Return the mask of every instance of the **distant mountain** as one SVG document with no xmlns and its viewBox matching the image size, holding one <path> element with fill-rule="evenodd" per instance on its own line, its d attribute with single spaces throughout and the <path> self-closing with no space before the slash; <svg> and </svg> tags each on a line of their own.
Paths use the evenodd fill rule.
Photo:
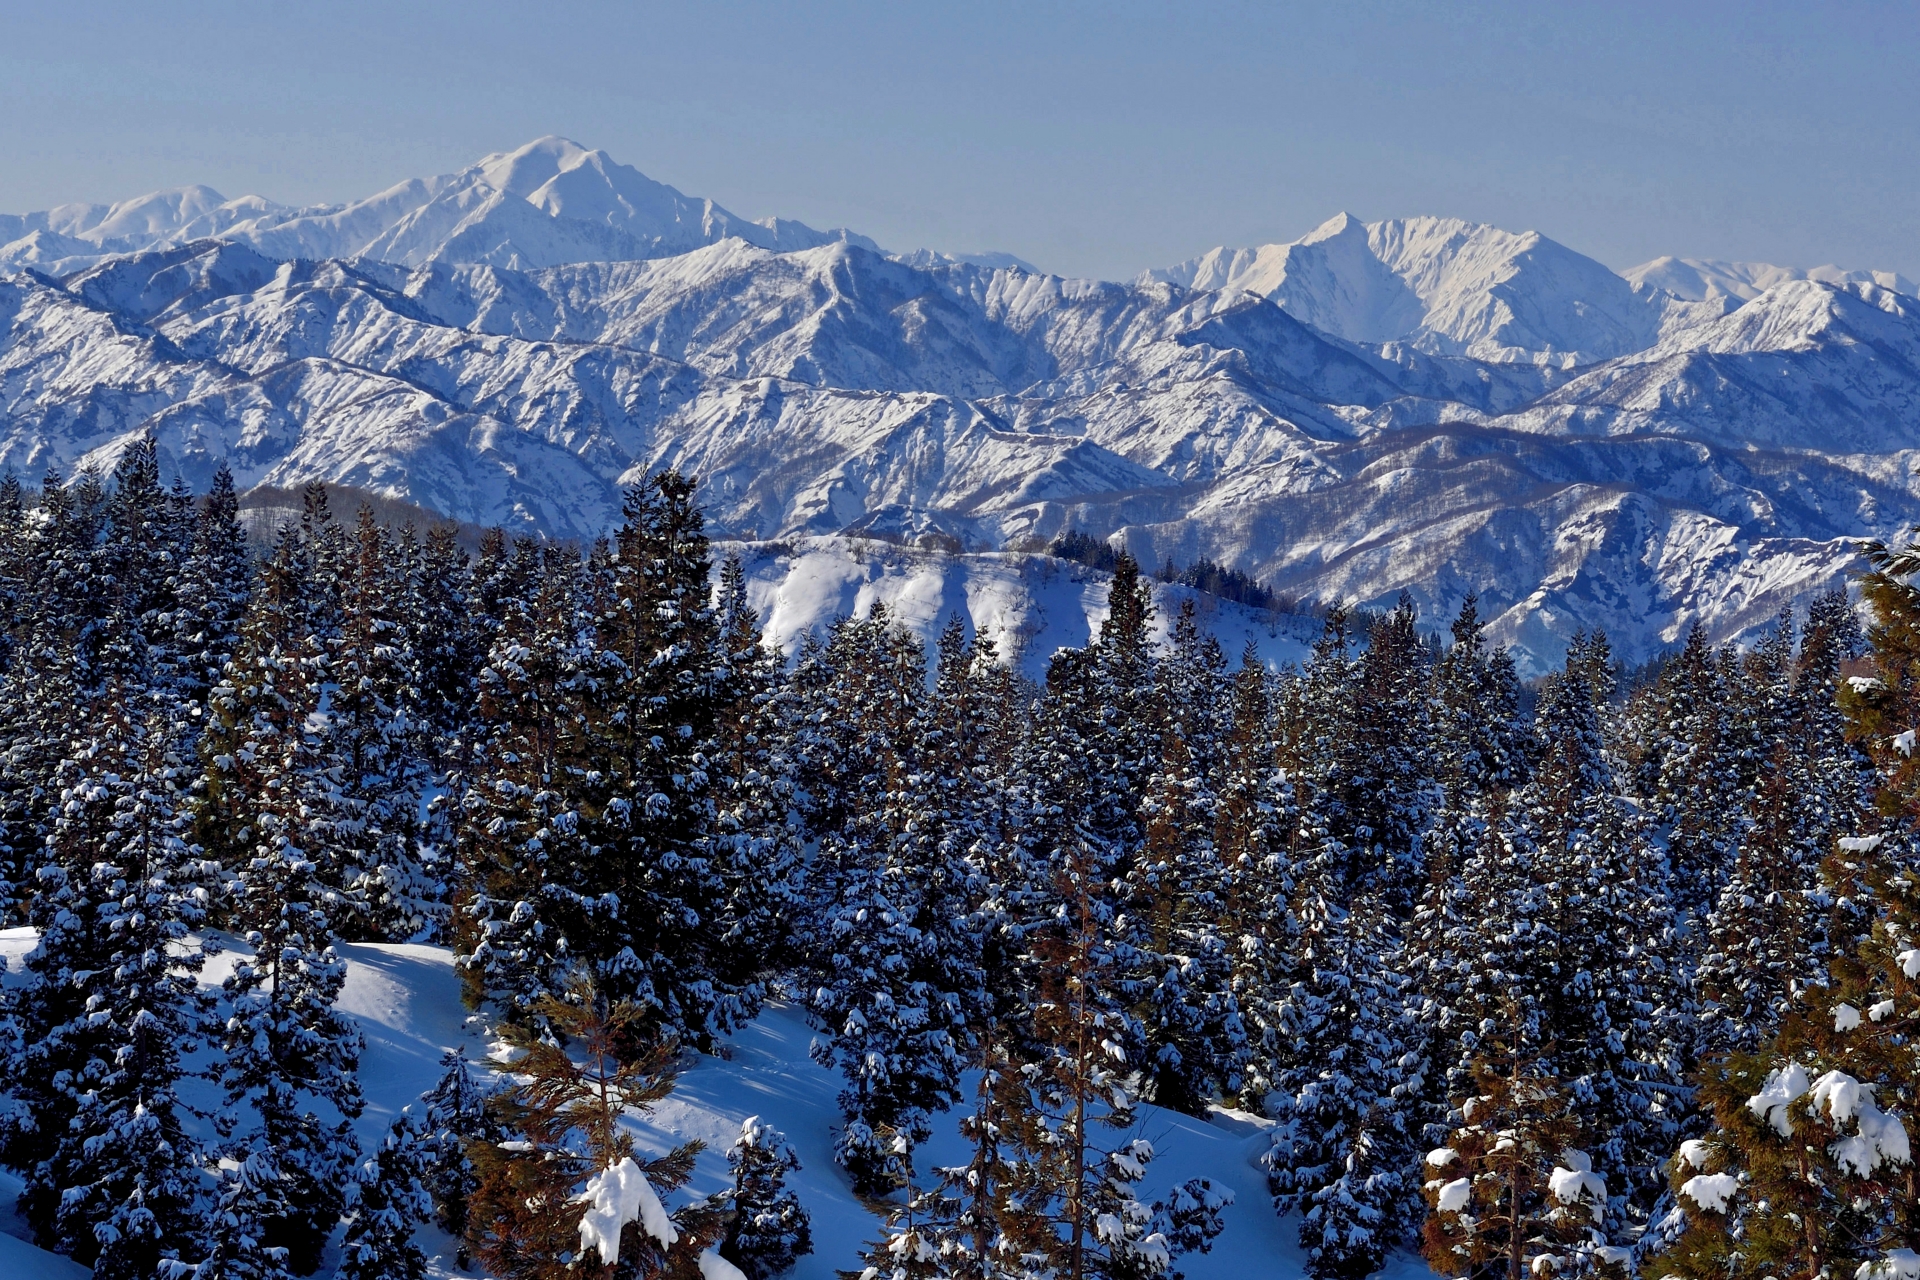
<svg viewBox="0 0 1920 1280">
<path fill-rule="evenodd" d="M 822 232 L 787 219 L 746 220 L 707 200 L 692 197 L 564 138 L 544 137 L 510 152 L 492 154 L 456 173 L 409 180 L 371 197 L 342 205 L 289 208 L 252 196 L 229 202 L 207 187 L 183 188 L 109 206 L 67 206 L 39 214 L 0 218 L 0 268 L 35 267 L 57 275 L 83 267 L 105 255 L 181 244 L 217 235 L 281 259 L 369 258 L 411 266 L 432 262 L 489 263 L 524 269 L 587 261 L 638 260 L 670 256 L 734 237 L 771 250 L 790 251 L 843 240 L 876 249 L 872 241 L 845 231 Z"/>
<path fill-rule="evenodd" d="M 1529 673 L 1551 667 L 1576 629 L 1604 627 L 1627 659 L 1647 658 L 1701 620 L 1717 640 L 1744 634 L 1845 573 L 1855 538 L 1920 523 L 1920 304 L 1902 278 L 1662 260 L 1623 277 L 1542 236 L 1429 217 L 1364 225 L 1343 215 L 1294 244 L 1213 253 L 1129 284 L 1063 279 L 997 255 L 883 254 L 857 235 L 742 220 L 569 143 L 547 140 L 329 211 L 289 210 L 193 188 L 128 204 L 32 214 L 7 252 L 88 251 L 0 277 L 0 468 L 106 467 L 138 432 L 154 430 L 172 467 L 199 486 L 225 461 L 245 485 L 349 484 L 473 523 L 590 539 L 617 521 L 621 487 L 666 464 L 698 474 L 715 535 L 759 544 L 834 537 L 836 563 L 856 564 L 862 540 L 944 549 L 902 564 L 893 592 L 956 601 L 1000 571 L 970 557 L 1044 547 L 1068 529 L 1114 539 L 1151 565 L 1211 558 L 1297 596 L 1380 606 L 1407 590 L 1435 626 L 1470 592 Z M 840 606 L 794 594 L 831 586 L 812 560 L 780 586 L 789 621 Z"/>
<path fill-rule="evenodd" d="M 1635 295 L 1632 285 L 1599 263 L 1532 232 L 1517 234 L 1460 220 L 1423 217 L 1364 224 L 1342 213 L 1296 242 L 1235 250 L 1220 248 L 1174 267 L 1143 274 L 1142 281 L 1166 281 L 1197 289 L 1234 289 L 1257 293 L 1309 324 L 1357 343 L 1405 343 L 1425 352 L 1501 362 L 1540 362 L 1567 368 L 1639 350 L 1658 338 L 1661 310 Z"/>
<path fill-rule="evenodd" d="M 1804 279 L 1833 284 L 1872 284 L 1912 296 L 1920 293 L 1913 281 L 1891 271 L 1851 271 L 1830 265 L 1804 270 L 1765 264 L 1684 258 L 1662 257 L 1620 273 L 1637 292 L 1663 291 L 1682 301 L 1730 300 L 1735 303 L 1746 301 L 1777 285 Z"/>
</svg>

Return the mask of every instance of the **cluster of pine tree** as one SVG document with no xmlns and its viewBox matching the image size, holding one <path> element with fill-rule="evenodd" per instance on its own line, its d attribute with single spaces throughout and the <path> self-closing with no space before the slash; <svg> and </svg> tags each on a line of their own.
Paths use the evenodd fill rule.
<svg viewBox="0 0 1920 1280">
<path fill-rule="evenodd" d="M 757 1121 L 740 1138 L 732 1197 L 683 1210 L 593 1269 L 580 1242 L 585 1202 L 632 1158 L 615 1115 L 663 1096 L 677 1052 L 715 1051 L 778 990 L 801 1000 L 821 1032 L 814 1053 L 844 1079 L 836 1158 L 888 1218 L 868 1275 L 1153 1280 L 1218 1234 L 1226 1192 L 1202 1178 L 1152 1196 L 1140 1101 L 1198 1114 L 1225 1102 L 1273 1118 L 1269 1182 L 1318 1277 L 1361 1277 L 1416 1240 L 1443 1274 L 1579 1274 L 1667 1249 L 1675 1274 L 1801 1274 L 1765 1257 L 1875 1258 L 1920 1224 L 1896 1111 L 1915 1092 L 1904 1001 L 1920 980 L 1920 888 L 1901 870 L 1920 787 L 1910 731 L 1920 699 L 1920 604 L 1901 554 L 1882 550 L 1871 655 L 1843 594 L 1824 597 L 1747 650 L 1714 649 L 1696 631 L 1674 658 L 1627 681 L 1596 634 L 1534 690 L 1484 641 L 1471 599 L 1443 637 L 1422 632 L 1410 604 L 1356 625 L 1337 608 L 1301 670 L 1230 662 L 1185 606 L 1157 642 L 1151 584 L 1120 554 L 1100 635 L 1027 684 L 956 617 L 931 653 L 882 609 L 841 621 L 786 661 L 763 645 L 739 562 L 714 567 L 692 483 L 668 471 L 631 490 L 619 531 L 588 549 L 490 535 L 470 558 L 452 534 L 335 518 L 319 485 L 264 557 L 250 553 L 226 476 L 203 498 L 163 485 L 151 440 L 129 450 L 111 476 L 0 484 L 0 854 L 8 917 L 40 932 L 5 1014 L 0 1159 L 26 1180 L 21 1209 L 41 1240 L 112 1277 L 306 1275 L 336 1237 L 350 1275 L 419 1275 L 410 1228 L 429 1211 L 503 1275 L 684 1274 L 709 1243 L 760 1280 L 810 1247 L 805 1211 L 779 1185 L 792 1153 Z M 333 1007 L 345 975 L 334 942 L 409 938 L 452 945 L 474 1002 L 498 1011 L 534 1085 L 494 1092 L 453 1061 L 444 1083 L 371 1154 L 355 1148 L 357 1036 Z M 916 1162 L 936 1113 L 958 1108 L 970 1158 L 952 1169 Z M 216 935 L 240 939 L 218 1001 L 199 984 Z M 203 1126 L 181 1097 L 190 1076 L 215 1084 L 221 1105 Z M 1794 1227 L 1829 1210 L 1859 1222 L 1796 1245 Z M 636 1172 L 676 1186 L 691 1152 Z"/>
</svg>

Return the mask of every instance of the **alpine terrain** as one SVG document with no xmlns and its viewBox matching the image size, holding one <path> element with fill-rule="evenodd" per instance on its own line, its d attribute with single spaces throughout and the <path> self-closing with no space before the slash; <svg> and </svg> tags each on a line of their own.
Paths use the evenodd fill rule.
<svg viewBox="0 0 1920 1280">
<path fill-rule="evenodd" d="M 0 465 L 27 478 L 110 468 L 132 441 L 152 432 L 166 470 L 203 492 L 223 463 L 241 486 L 346 483 L 483 526 L 590 541 L 618 523 L 622 487 L 668 466 L 697 477 L 712 532 L 744 543 L 827 537 L 921 547 L 937 573 L 966 577 L 971 555 L 1040 553 L 1070 532 L 1113 543 L 1150 567 L 1215 562 L 1292 599 L 1387 608 L 1405 591 L 1431 626 L 1476 592 L 1489 634 L 1532 676 L 1556 666 L 1575 633 L 1603 628 L 1629 662 L 1672 648 L 1697 621 L 1713 641 L 1741 637 L 1840 578 L 1858 540 L 1920 522 L 1920 299 L 1898 275 L 1666 258 L 1620 273 L 1539 235 L 1427 216 L 1362 224 L 1344 213 L 1293 243 L 1219 250 L 1123 283 L 1059 278 L 1004 254 L 888 253 L 866 237 L 775 218 L 753 222 L 561 138 L 547 139 L 344 205 L 296 208 L 196 187 L 0 219 Z M 762 595 L 796 591 L 770 556 L 757 572 Z"/>
</svg>

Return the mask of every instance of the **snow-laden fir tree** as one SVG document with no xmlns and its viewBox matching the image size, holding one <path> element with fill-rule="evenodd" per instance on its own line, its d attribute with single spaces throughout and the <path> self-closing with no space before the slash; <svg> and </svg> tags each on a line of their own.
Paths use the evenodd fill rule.
<svg viewBox="0 0 1920 1280">
<path fill-rule="evenodd" d="M 1509 1008 L 1474 1063 L 1469 1090 L 1456 1104 L 1459 1122 L 1444 1145 L 1426 1156 L 1424 1191 L 1429 1210 L 1422 1251 L 1430 1267 L 1444 1277 L 1501 1277 L 1505 1280 L 1588 1274 L 1622 1259 L 1599 1230 L 1607 1214 L 1607 1187 L 1579 1146 L 1582 1132 L 1563 1088 L 1526 1046 L 1532 1035 L 1519 1030 L 1525 1016 Z"/>
<path fill-rule="evenodd" d="M 96 481 L 83 474 L 69 490 L 63 475 L 50 470 L 43 482 L 32 522 L 24 522 L 17 542 L 19 594 L 9 666 L 0 689 L 0 703 L 10 710 L 0 729 L 0 841 L 8 861 L 5 879 L 16 894 L 26 892 L 40 863 L 58 793 L 57 774 L 85 720 L 95 688 L 93 649 L 98 645 L 100 609 L 109 596 L 98 581 L 97 539 L 101 528 L 104 497 Z"/>
<path fill-rule="evenodd" d="M 724 1203 L 731 1216 L 717 1252 L 735 1265 L 751 1280 L 768 1280 L 789 1270 L 797 1258 L 813 1251 L 810 1216 L 795 1194 L 785 1186 L 786 1175 L 801 1168 L 799 1158 L 783 1134 L 756 1116 L 743 1122 L 739 1136 L 726 1153 L 734 1184 Z"/>
<path fill-rule="evenodd" d="M 287 1208 L 283 1175 L 270 1152 L 253 1148 L 222 1167 L 206 1234 L 207 1250 L 199 1260 L 175 1274 L 178 1280 L 294 1280 L 287 1246 L 273 1243 L 270 1235 Z"/>
<path fill-rule="evenodd" d="M 403 614 L 405 589 L 396 572 L 397 548 L 363 504 L 339 583 L 339 619 L 323 659 L 324 707 L 309 715 L 317 789 L 309 816 L 310 854 L 321 866 L 338 867 L 343 889 L 360 910 L 339 924 L 352 935 L 396 941 L 418 935 L 439 913 L 440 891 L 418 858 L 420 798 L 428 779 L 428 730 L 420 713 L 414 656 Z"/>
<path fill-rule="evenodd" d="M 194 981 L 205 955 L 188 930 L 204 921 L 211 874 L 188 839 L 182 792 L 187 772 L 172 701 L 153 694 L 139 700 L 113 683 L 104 690 L 93 739 L 61 768 L 59 805 L 30 906 L 41 940 L 26 962 L 27 984 L 15 1000 L 21 1051 L 9 1065 L 11 1104 L 2 1133 L 5 1157 L 24 1177 L 20 1208 L 44 1246 L 71 1254 L 104 1278 L 135 1280 L 192 1249 L 200 1227 L 198 1144 L 187 1132 L 179 1089 L 186 1072 L 183 1062 L 206 1030 L 207 1009 Z"/>
<path fill-rule="evenodd" d="M 504 596 L 493 603 L 504 612 L 481 678 L 481 712 L 490 732 L 468 784 L 460 837 L 465 899 L 454 933 L 472 981 L 523 1011 L 572 967 L 587 965 L 609 992 L 650 1012 L 658 1030 L 701 1046 L 752 1015 L 760 991 L 731 980 L 718 954 L 729 931 L 727 905 L 738 897 L 714 857 L 737 849 L 712 842 L 715 802 L 710 768 L 725 669 L 710 595 L 707 542 L 690 481 L 665 471 L 628 491 L 623 527 L 582 566 L 565 550 L 544 549 L 541 572 L 519 600 Z"/>
<path fill-rule="evenodd" d="M 255 1189 L 266 1244 L 287 1250 L 288 1265 L 298 1274 L 310 1274 L 340 1217 L 359 1154 L 350 1124 L 363 1109 L 357 1070 L 362 1043 L 358 1028 L 335 1009 L 347 967 L 334 949 L 294 929 L 295 923 L 316 924 L 315 916 L 289 912 L 280 921 L 246 935 L 255 954 L 238 959 L 223 988 L 231 1013 L 224 1032 L 223 1056 L 216 1070 L 225 1101 L 217 1122 L 228 1157 L 243 1164 L 252 1155 L 274 1170 L 271 1182 Z M 253 871 L 262 881 L 276 872 L 271 866 Z"/>
<path fill-rule="evenodd" d="M 839 1100 L 845 1120 L 835 1151 L 860 1191 L 874 1195 L 899 1184 L 901 1147 L 930 1136 L 930 1114 L 955 1102 L 969 1041 L 969 1015 L 985 1002 L 977 941 L 967 915 L 968 864 L 942 839 L 945 816 L 920 762 L 931 730 L 926 704 L 924 651 L 917 640 L 879 615 L 838 630 L 820 659 L 837 667 L 828 697 L 861 709 L 869 717 L 868 732 L 847 746 L 840 769 L 859 769 L 864 791 L 837 804 L 839 824 L 822 832 L 816 869 L 821 914 L 807 1008 L 829 1036 L 816 1044 L 815 1058 L 840 1069 L 847 1082 Z"/>
<path fill-rule="evenodd" d="M 1351 719 L 1338 734 L 1333 770 L 1322 782 L 1338 802 L 1327 810 L 1330 832 L 1346 845 L 1352 887 L 1376 891 L 1397 915 L 1409 910 L 1421 880 L 1420 837 L 1441 797 L 1432 747 L 1435 736 L 1430 675 L 1431 655 L 1421 641 L 1411 600 L 1403 594 L 1398 606 L 1369 627 L 1366 650 L 1356 659 L 1351 698 Z"/>
<path fill-rule="evenodd" d="M 1212 837 L 1221 872 L 1219 933 L 1229 952 L 1228 989 L 1246 1027 L 1247 1049 L 1239 1094 L 1242 1104 L 1259 1111 L 1273 1083 L 1286 1046 L 1277 1000 L 1285 985 L 1293 931 L 1287 908 L 1294 891 L 1292 844 L 1299 820 L 1292 781 L 1278 765 L 1270 675 L 1249 647 L 1232 681 Z"/>
<path fill-rule="evenodd" d="M 1720 660 L 1706 641 L 1704 628 L 1696 622 L 1680 655 L 1663 671 L 1653 704 L 1661 715 L 1655 753 L 1648 759 L 1650 797 L 1666 830 L 1673 870 L 1674 905 L 1683 915 L 1702 916 L 1711 908 L 1733 865 L 1743 807 L 1741 802 L 1739 746 L 1732 702 Z"/>
<path fill-rule="evenodd" d="M 1371 896 L 1345 908 L 1338 901 L 1334 866 L 1315 862 L 1304 869 L 1294 915 L 1301 929 L 1296 956 L 1297 975 L 1276 1006 L 1287 1049 L 1267 1106 L 1278 1121 L 1265 1162 L 1278 1213 L 1300 1215 L 1298 1234 L 1314 1277 L 1361 1277 L 1377 1271 L 1390 1251 L 1406 1242 L 1415 1227 L 1416 1155 L 1421 1130 L 1425 1066 L 1421 1029 L 1410 1013 L 1384 919 Z"/>
<path fill-rule="evenodd" d="M 252 558 L 240 517 L 233 476 L 224 464 L 216 472 L 209 491 L 201 501 L 180 578 L 179 593 L 180 610 L 174 643 L 184 698 L 200 704 L 220 678 L 225 665 L 237 649 L 251 591 Z"/>
<path fill-rule="evenodd" d="M 414 1241 L 414 1229 L 431 1215 L 433 1205 L 424 1183 L 428 1157 L 421 1134 L 411 1115 L 404 1111 L 393 1119 L 378 1148 L 354 1171 L 345 1206 L 349 1215 L 341 1245 L 341 1261 L 336 1274 L 339 1280 L 420 1280 L 426 1273 L 426 1258 Z"/>
<path fill-rule="evenodd" d="M 1604 645 L 1596 641 L 1572 646 L 1566 669 L 1547 683 L 1538 709 L 1538 762 L 1531 781 L 1511 795 L 1499 829 L 1485 833 L 1463 874 L 1470 896 L 1461 913 L 1473 928 L 1453 954 L 1476 957 L 1459 1000 L 1462 1036 L 1451 1079 L 1458 1082 L 1480 1050 L 1473 1026 L 1486 1027 L 1512 1009 L 1520 1046 L 1572 1095 L 1596 1165 L 1615 1195 L 1614 1212 L 1638 1219 L 1660 1193 L 1658 1166 L 1676 1136 L 1685 1095 L 1675 1041 L 1689 1023 L 1686 970 L 1677 962 L 1661 863 L 1619 792 L 1618 774 L 1602 738 L 1600 710 L 1611 690 Z"/>
<path fill-rule="evenodd" d="M 459 888 L 451 934 L 469 1001 L 498 1000 L 512 1018 L 526 1018 L 540 998 L 559 989 L 578 942 L 548 908 L 548 877 L 589 856 L 574 808 L 563 789 L 571 775 L 585 769 L 587 732 L 579 671 L 585 659 L 581 610 L 584 571 L 577 555 L 562 547 L 540 548 L 524 595 L 503 593 L 491 606 L 499 609 L 492 648 L 478 675 L 478 757 L 467 776 L 458 831 Z"/>
<path fill-rule="evenodd" d="M 202 844 L 229 870 L 272 867 L 272 871 L 239 881 L 230 920 L 242 930 L 265 927 L 291 910 L 317 918 L 318 925 L 299 923 L 298 932 L 320 940 L 357 929 L 369 912 L 352 847 L 334 829 L 338 775 L 329 752 L 321 709 L 328 693 L 322 627 L 312 608 L 316 589 L 310 550 L 293 525 L 282 529 L 272 556 L 263 566 L 235 652 L 209 696 L 208 724 L 200 748 L 207 769 L 197 796 L 196 830 Z M 281 895 L 281 883 L 298 887 L 292 900 Z"/>
<path fill-rule="evenodd" d="M 1220 932 L 1225 874 L 1214 839 L 1222 734 L 1218 719 L 1224 664 L 1216 643 L 1201 634 L 1190 597 L 1175 620 L 1170 651 L 1158 662 L 1156 698 L 1160 729 L 1159 750 L 1141 802 L 1142 842 L 1125 875 L 1124 908 L 1132 927 L 1135 965 L 1127 980 L 1146 1039 L 1142 1062 L 1144 1095 L 1160 1105 L 1199 1114 L 1218 1093 L 1238 1094 L 1249 1054 L 1246 1031 L 1231 984 L 1232 956 Z"/>
<path fill-rule="evenodd" d="M 488 1103 L 493 1093 L 475 1077 L 459 1049 L 448 1049 L 442 1058 L 443 1073 L 433 1088 L 423 1095 L 424 1178 L 439 1225 L 459 1242 L 464 1257 L 468 1206 L 478 1182 L 469 1150 L 475 1142 L 496 1142 L 505 1138 Z"/>
<path fill-rule="evenodd" d="M 1822 978 L 1827 960 L 1820 866 L 1833 835 L 1818 828 L 1818 810 L 1806 804 L 1799 784 L 1807 776 L 1783 742 L 1771 754 L 1754 792 L 1750 820 L 1744 825 L 1731 874 L 1706 922 L 1707 943 L 1697 967 L 1696 981 L 1706 1006 L 1695 1057 L 1718 1057 L 1733 1049 L 1750 1050 L 1773 1035 L 1795 991 Z"/>
<path fill-rule="evenodd" d="M 317 835 L 309 821 L 325 783 L 313 776 L 316 754 L 300 709 L 311 705 L 313 670 L 297 629 L 283 648 L 280 628 L 294 612 L 277 613 L 276 600 L 296 581 L 279 555 L 266 571 L 241 651 L 214 697 L 228 708 L 220 722 L 238 729 L 230 758 L 212 757 L 217 779 L 247 787 L 236 808 L 246 817 L 231 874 L 232 916 L 253 953 L 238 959 L 223 989 L 230 1013 L 215 1074 L 224 1092 L 224 1107 L 217 1121 L 229 1157 L 243 1164 L 251 1153 L 276 1175 L 246 1193 L 263 1214 L 266 1244 L 287 1250 L 288 1265 L 301 1274 L 311 1271 L 337 1221 L 358 1153 L 350 1123 L 363 1109 L 357 1074 L 361 1040 L 357 1027 L 335 1008 L 347 967 L 332 945 L 333 921 L 349 899 L 306 852 Z"/>
<path fill-rule="evenodd" d="M 766 645 L 746 592 L 744 568 L 736 555 L 723 562 L 716 605 L 719 664 L 714 675 L 720 693 L 707 769 L 713 809 L 710 834 L 705 837 L 721 882 L 720 914 L 726 933 L 715 953 L 723 978 L 745 990 L 753 987 L 763 972 L 797 959 L 794 942 L 802 907 L 803 859 L 799 832 L 788 819 L 795 806 L 795 763 L 783 723 L 787 708 L 782 700 L 780 655 Z"/>
</svg>

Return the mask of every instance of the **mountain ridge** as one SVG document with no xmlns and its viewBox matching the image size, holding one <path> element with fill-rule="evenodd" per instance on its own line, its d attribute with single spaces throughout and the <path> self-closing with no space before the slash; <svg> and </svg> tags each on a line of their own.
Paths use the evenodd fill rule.
<svg viewBox="0 0 1920 1280">
<path fill-rule="evenodd" d="M 886 254 L 860 236 L 739 220 L 574 144 L 548 139 L 326 214 L 274 212 L 220 236 L 95 256 L 64 274 L 32 267 L 0 278 L 0 466 L 22 471 L 107 465 L 138 432 L 154 431 L 171 465 L 198 486 L 226 461 L 245 484 L 351 483 L 473 523 L 591 539 L 617 520 L 621 487 L 669 464 L 699 474 L 715 536 L 751 541 L 860 536 L 974 552 L 1043 545 L 1070 529 L 1112 539 L 1149 564 L 1214 559 L 1298 596 L 1378 606 L 1409 590 L 1426 615 L 1449 613 L 1469 591 L 1527 671 L 1546 670 L 1574 631 L 1604 626 L 1634 661 L 1676 641 L 1697 620 L 1718 640 L 1744 634 L 1845 571 L 1854 539 L 1920 521 L 1920 301 L 1874 280 L 1743 266 L 1677 295 L 1672 264 L 1632 281 L 1541 236 L 1434 217 L 1368 225 L 1343 214 L 1281 252 L 1216 253 L 1129 284 L 1067 279 L 994 255 Z M 165 235 L 168 218 L 217 219 L 232 204 L 207 191 L 48 218 L 30 234 Z M 526 265 L 595 226 L 646 256 Z M 367 254 L 277 257 L 274 246 L 315 232 L 317 217 Z"/>
</svg>

